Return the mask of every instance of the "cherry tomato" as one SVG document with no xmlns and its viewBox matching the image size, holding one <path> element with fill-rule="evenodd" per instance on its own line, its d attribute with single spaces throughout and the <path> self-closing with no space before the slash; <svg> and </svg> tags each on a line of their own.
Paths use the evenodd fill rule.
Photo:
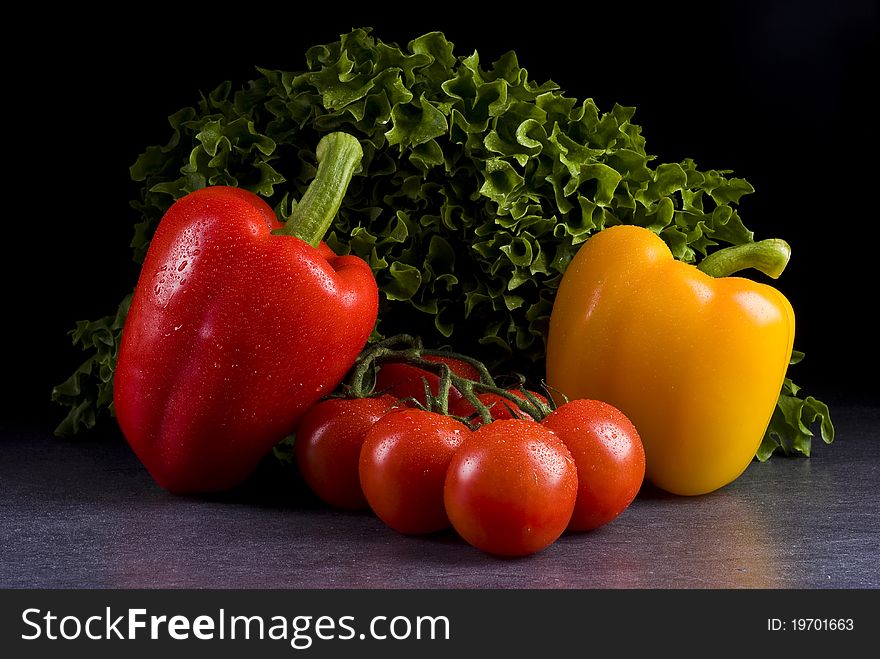
<svg viewBox="0 0 880 659">
<path fill-rule="evenodd" d="M 418 409 L 400 409 L 386 415 L 370 428 L 364 440 L 360 456 L 359 470 L 361 486 L 367 501 L 377 516 L 390 527 L 403 534 L 426 534 L 447 528 L 449 524 L 443 501 L 443 490 L 446 471 L 453 454 L 470 431 L 465 425 L 450 417 Z"/>
<path fill-rule="evenodd" d="M 523 556 L 542 550 L 555 541 L 566 529 L 574 508 L 577 492 L 577 471 L 569 450 L 559 438 L 537 422 L 511 418 L 484 425 L 465 438 L 449 465 L 444 488 L 444 500 L 447 513 L 454 529 L 470 544 L 488 553 L 506 556 Z"/>
<path fill-rule="evenodd" d="M 595 529 L 613 520 L 631 504 L 641 487 L 645 474 L 645 452 L 637 430 L 626 416 L 618 409 L 601 401 L 580 399 L 570 401 L 562 405 L 545 418 L 542 425 L 555 433 L 569 449 L 577 467 L 578 479 L 577 501 L 569 525 L 569 531 L 583 531 Z"/>
<path fill-rule="evenodd" d="M 363 509 L 369 507 L 360 486 L 358 466 L 361 446 L 368 430 L 397 403 L 391 395 L 371 398 L 351 399 L 333 398 L 320 402 L 311 408 L 302 419 L 297 427 L 294 451 L 299 469 L 306 482 L 318 497 L 330 505 L 345 509 Z"/>
<path fill-rule="evenodd" d="M 376 377 L 376 390 L 393 396 L 399 399 L 412 398 L 424 405 L 426 403 L 423 377 L 429 384 L 432 395 L 438 395 L 440 377 L 432 372 L 404 362 L 389 362 L 382 365 Z M 441 356 L 425 356 L 425 360 L 446 364 L 452 372 L 459 376 L 474 380 L 479 380 L 480 374 L 474 366 L 467 362 L 456 358 Z M 448 404 L 450 409 L 459 401 L 463 400 L 462 394 L 453 387 L 449 390 Z"/>
<path fill-rule="evenodd" d="M 476 396 L 485 405 L 490 407 L 490 414 L 493 420 L 498 420 L 518 418 L 530 420 L 534 418 L 524 411 L 516 407 L 515 403 L 501 395 L 492 393 L 483 393 Z M 449 406 L 449 411 L 457 416 L 468 417 L 476 413 L 475 407 L 466 399 L 462 397 Z M 526 400 L 521 391 L 512 389 L 508 392 L 521 399 Z M 529 393 L 533 395 L 541 401 L 547 403 L 547 398 L 539 393 L 530 391 Z M 476 416 L 472 421 L 477 426 L 482 425 L 482 417 Z M 513 413 L 519 415 L 514 417 Z"/>
</svg>

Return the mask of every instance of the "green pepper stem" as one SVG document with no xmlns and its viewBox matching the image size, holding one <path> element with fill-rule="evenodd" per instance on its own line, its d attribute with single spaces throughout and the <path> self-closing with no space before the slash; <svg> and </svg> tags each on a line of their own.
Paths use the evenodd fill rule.
<svg viewBox="0 0 880 659">
<path fill-rule="evenodd" d="M 732 246 L 717 251 L 704 258 L 697 267 L 706 274 L 715 277 L 726 277 L 747 268 L 753 268 L 776 280 L 781 275 L 789 261 L 792 250 L 786 241 L 779 239 L 766 239 L 761 241 Z"/>
<path fill-rule="evenodd" d="M 360 165 L 363 154 L 359 141 L 351 135 L 341 132 L 335 132 L 325 135 L 320 141 L 316 150 L 318 166 L 316 176 L 294 209 L 284 227 L 277 234 L 295 236 L 315 247 L 320 243 L 336 216 L 353 175 Z"/>
</svg>

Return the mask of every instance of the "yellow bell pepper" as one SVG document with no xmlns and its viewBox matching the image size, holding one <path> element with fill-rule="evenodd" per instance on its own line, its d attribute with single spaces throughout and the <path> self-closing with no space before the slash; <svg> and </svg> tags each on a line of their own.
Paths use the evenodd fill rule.
<svg viewBox="0 0 880 659">
<path fill-rule="evenodd" d="M 788 262 L 789 246 L 781 240 L 762 241 L 720 250 L 703 260 L 699 268 L 674 259 L 665 242 L 651 230 L 623 224 L 608 228 L 592 236 L 580 249 L 564 273 L 552 310 L 548 339 L 547 380 L 550 390 L 571 399 L 588 398 L 603 400 L 624 411 L 639 432 L 646 452 L 646 477 L 658 487 L 681 496 L 708 493 L 735 480 L 753 460 L 774 410 L 792 351 L 795 319 L 792 307 L 784 295 L 771 286 L 728 274 L 752 266 L 776 278 Z"/>
</svg>

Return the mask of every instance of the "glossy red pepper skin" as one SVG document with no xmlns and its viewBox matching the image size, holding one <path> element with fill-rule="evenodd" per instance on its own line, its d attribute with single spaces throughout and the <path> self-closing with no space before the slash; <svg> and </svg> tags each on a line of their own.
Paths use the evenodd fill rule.
<svg viewBox="0 0 880 659">
<path fill-rule="evenodd" d="M 177 201 L 161 220 L 146 256 L 124 328 L 114 380 L 114 406 L 117 420 L 129 444 L 158 484 L 176 493 L 223 491 L 244 482 L 273 446 L 291 432 L 308 408 L 339 384 L 364 346 L 377 318 L 378 290 L 368 263 L 354 256 L 336 256 L 323 244 L 315 248 L 299 238 L 271 233 L 281 226 L 271 208 L 255 194 L 237 188 L 220 186 L 201 189 Z"/>
</svg>

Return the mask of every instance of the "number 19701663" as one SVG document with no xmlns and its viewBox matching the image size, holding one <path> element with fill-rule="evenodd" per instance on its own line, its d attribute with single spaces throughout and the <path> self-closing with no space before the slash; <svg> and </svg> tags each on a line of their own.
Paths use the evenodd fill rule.
<svg viewBox="0 0 880 659">
<path fill-rule="evenodd" d="M 786 620 L 778 618 L 768 618 L 767 623 L 767 627 L 768 631 L 850 631 L 854 630 L 854 620 L 851 618 L 793 618 Z"/>
</svg>

